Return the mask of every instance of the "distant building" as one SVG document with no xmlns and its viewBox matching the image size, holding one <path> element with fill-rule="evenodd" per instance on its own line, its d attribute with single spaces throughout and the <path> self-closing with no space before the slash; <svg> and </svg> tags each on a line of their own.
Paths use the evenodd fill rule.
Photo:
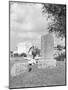
<svg viewBox="0 0 68 90">
<path fill-rule="evenodd" d="M 19 54 L 24 53 L 28 54 L 29 48 L 33 45 L 29 42 L 22 42 L 24 43 L 19 43 L 17 46 L 17 50 Z"/>
<path fill-rule="evenodd" d="M 34 41 L 29 41 L 21 42 L 17 44 L 16 49 L 13 53 L 15 54 L 16 53 L 20 54 L 24 53 L 28 54 L 29 49 L 33 46 L 36 46 L 40 48 L 40 44 L 38 43 L 41 43 L 37 40 L 32 40 Z M 31 51 L 29 54 L 31 55 Z"/>
</svg>

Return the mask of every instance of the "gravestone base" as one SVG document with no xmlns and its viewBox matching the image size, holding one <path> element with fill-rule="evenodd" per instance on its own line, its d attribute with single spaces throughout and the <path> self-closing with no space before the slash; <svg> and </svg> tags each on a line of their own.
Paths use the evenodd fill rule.
<svg viewBox="0 0 68 90">
<path fill-rule="evenodd" d="M 51 58 L 52 59 L 43 59 L 38 61 L 38 67 L 39 69 L 44 68 L 55 68 L 56 66 L 56 60 Z"/>
</svg>

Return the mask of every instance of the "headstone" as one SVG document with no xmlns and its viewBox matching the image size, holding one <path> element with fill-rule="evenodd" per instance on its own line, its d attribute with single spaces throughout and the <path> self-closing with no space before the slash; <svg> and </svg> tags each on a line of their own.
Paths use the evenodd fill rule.
<svg viewBox="0 0 68 90">
<path fill-rule="evenodd" d="M 38 68 L 44 68 L 51 67 L 49 68 L 53 67 L 56 67 L 56 61 L 53 57 L 54 51 L 54 39 L 51 33 L 50 33 L 46 35 L 43 35 L 41 38 L 41 57 L 44 58 L 40 60 L 38 64 Z"/>
<path fill-rule="evenodd" d="M 54 47 L 54 40 L 53 36 L 49 33 L 50 34 L 44 35 L 41 37 L 41 55 L 42 57 L 51 58 L 53 57 Z"/>
</svg>

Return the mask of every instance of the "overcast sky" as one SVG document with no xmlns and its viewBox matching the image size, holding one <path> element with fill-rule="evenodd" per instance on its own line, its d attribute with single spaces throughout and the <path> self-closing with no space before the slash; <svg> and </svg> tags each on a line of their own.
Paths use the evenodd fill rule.
<svg viewBox="0 0 68 90">
<path fill-rule="evenodd" d="M 45 16 L 43 15 L 42 10 L 43 5 L 41 4 L 24 3 L 9 3 L 11 4 L 10 7 L 10 45 L 11 45 L 10 49 L 14 50 L 17 45 L 18 44 L 22 42 L 35 40 L 39 40 L 41 36 L 42 35 L 47 33 L 48 32 L 48 28 L 47 30 L 49 23 L 52 23 L 53 21 L 53 17 L 52 17 L 48 19 L 47 16 L 48 18 L 48 13 L 45 13 Z"/>
</svg>

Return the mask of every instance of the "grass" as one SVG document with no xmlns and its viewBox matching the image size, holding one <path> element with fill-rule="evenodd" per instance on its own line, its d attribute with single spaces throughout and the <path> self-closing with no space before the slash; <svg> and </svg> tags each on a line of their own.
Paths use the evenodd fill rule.
<svg viewBox="0 0 68 90">
<path fill-rule="evenodd" d="M 32 71 L 30 72 L 26 72 L 18 76 L 12 78 L 10 75 L 9 85 L 10 83 L 10 88 L 14 88 L 29 87 L 44 86 L 49 86 L 53 85 L 51 86 L 60 85 L 65 85 L 65 62 L 63 61 L 57 61 L 57 66 L 55 68 L 51 68 L 50 70 L 50 68 L 40 69 L 37 68 L 37 65 L 32 66 Z M 17 60 L 11 60 L 10 63 L 10 70 L 12 66 L 15 62 L 19 61 L 20 60 L 15 61 Z M 23 57 L 21 61 L 24 62 L 28 62 L 25 60 L 23 60 Z"/>
</svg>

